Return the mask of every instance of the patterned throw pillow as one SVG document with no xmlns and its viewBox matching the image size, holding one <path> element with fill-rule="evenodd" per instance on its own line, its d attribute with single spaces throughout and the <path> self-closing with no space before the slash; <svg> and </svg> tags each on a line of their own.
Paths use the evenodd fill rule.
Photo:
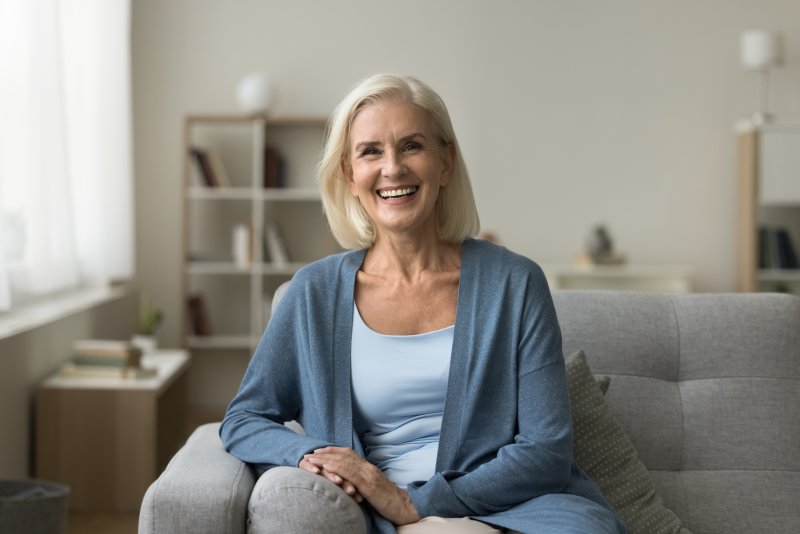
<svg viewBox="0 0 800 534">
<path fill-rule="evenodd" d="M 597 483 L 605 497 L 613 506 L 627 527 L 630 534 L 663 534 L 670 533 L 691 534 L 686 528 L 682 527 L 680 519 L 670 510 L 664 507 L 662 499 L 658 494 L 646 468 L 640 460 L 630 440 L 609 412 L 607 403 L 587 363 L 584 352 L 580 351 L 566 359 L 566 370 L 572 409 L 573 433 L 573 452 L 578 465 Z"/>
</svg>

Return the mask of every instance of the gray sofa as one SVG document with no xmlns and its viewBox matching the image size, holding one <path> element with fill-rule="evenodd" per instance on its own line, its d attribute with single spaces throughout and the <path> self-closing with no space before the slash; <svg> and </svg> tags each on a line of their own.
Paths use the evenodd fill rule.
<svg viewBox="0 0 800 534">
<path fill-rule="evenodd" d="M 663 502 L 694 534 L 743 532 L 800 533 L 800 298 L 774 294 L 666 296 L 625 292 L 555 292 L 554 297 L 563 334 L 565 356 L 582 349 L 594 374 L 610 376 L 610 384 L 605 399 L 612 417 L 628 436 Z M 140 514 L 139 533 L 245 533 L 248 519 L 261 504 L 248 511 L 248 502 L 257 479 L 252 469 L 223 451 L 215 423 L 198 428 L 145 495 Z"/>
</svg>

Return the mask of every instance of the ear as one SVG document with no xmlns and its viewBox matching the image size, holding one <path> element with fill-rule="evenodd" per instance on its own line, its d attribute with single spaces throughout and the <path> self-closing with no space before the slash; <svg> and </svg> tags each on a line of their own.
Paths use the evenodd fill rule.
<svg viewBox="0 0 800 534">
<path fill-rule="evenodd" d="M 340 167 L 346 181 L 350 185 L 351 192 L 355 197 L 357 194 L 353 177 L 352 165 L 343 157 L 340 162 Z"/>
<path fill-rule="evenodd" d="M 449 180 L 453 170 L 456 153 L 454 143 L 448 143 L 443 151 L 443 165 L 441 181 L 441 186 L 446 186 Z"/>
</svg>

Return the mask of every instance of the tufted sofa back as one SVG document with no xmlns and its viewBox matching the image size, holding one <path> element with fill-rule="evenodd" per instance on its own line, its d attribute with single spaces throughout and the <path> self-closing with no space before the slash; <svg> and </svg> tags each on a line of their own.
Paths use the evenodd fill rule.
<svg viewBox="0 0 800 534">
<path fill-rule="evenodd" d="M 612 376 L 607 398 L 612 414 L 629 435 L 641 459 L 648 468 L 664 501 L 695 533 L 728 532 L 800 532 L 800 297 L 772 294 L 648 295 L 616 292 L 565 291 L 553 293 L 563 335 L 565 356 L 583 349 L 594 373 Z"/>
</svg>

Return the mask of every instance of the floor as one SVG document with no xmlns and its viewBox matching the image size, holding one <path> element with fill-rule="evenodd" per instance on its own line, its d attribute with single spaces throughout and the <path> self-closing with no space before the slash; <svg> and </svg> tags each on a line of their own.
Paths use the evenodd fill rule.
<svg viewBox="0 0 800 534">
<path fill-rule="evenodd" d="M 78 512 L 71 512 L 69 516 L 68 529 L 68 534 L 136 534 L 138 525 L 138 513 L 100 513 Z"/>
</svg>

